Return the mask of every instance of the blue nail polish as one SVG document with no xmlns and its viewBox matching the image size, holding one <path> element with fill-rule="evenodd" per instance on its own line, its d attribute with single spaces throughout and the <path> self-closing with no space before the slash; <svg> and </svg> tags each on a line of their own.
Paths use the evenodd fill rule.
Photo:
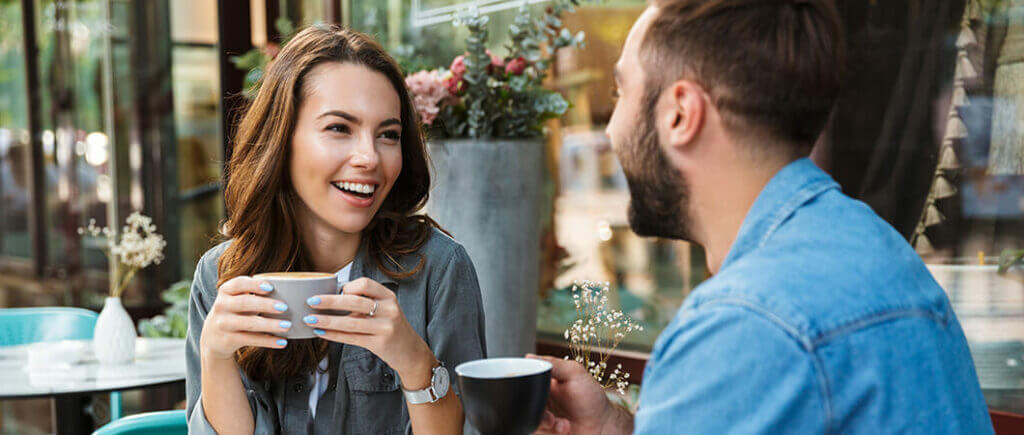
<svg viewBox="0 0 1024 435">
<path fill-rule="evenodd" d="M 314 329 L 313 331 L 316 335 L 320 335 L 321 336 L 325 335 L 325 331 L 321 329 Z"/>
<path fill-rule="evenodd" d="M 314 316 L 310 315 L 303 318 L 303 321 L 308 324 L 313 324 L 317 323 L 318 319 Z"/>
<path fill-rule="evenodd" d="M 312 297 L 307 300 L 308 304 L 312 306 L 321 304 L 321 298 L 319 297 Z"/>
<path fill-rule="evenodd" d="M 288 307 L 286 304 L 282 303 L 277 303 L 274 305 L 274 309 L 280 312 L 282 312 L 287 311 Z"/>
<path fill-rule="evenodd" d="M 287 329 L 291 328 L 292 324 L 290 321 L 285 320 L 280 322 L 280 327 L 286 329 Z"/>
<path fill-rule="evenodd" d="M 282 346 L 286 346 L 287 344 L 287 340 L 285 339 L 280 339 L 277 341 L 277 345 Z"/>
<path fill-rule="evenodd" d="M 262 283 L 258 286 L 261 290 L 269 292 L 273 290 L 273 288 L 271 284 L 267 283 Z"/>
</svg>

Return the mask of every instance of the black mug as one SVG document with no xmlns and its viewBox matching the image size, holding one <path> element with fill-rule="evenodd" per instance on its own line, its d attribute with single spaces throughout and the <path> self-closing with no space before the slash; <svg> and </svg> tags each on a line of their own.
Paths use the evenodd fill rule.
<svg viewBox="0 0 1024 435">
<path fill-rule="evenodd" d="M 551 379 L 551 364 L 543 360 L 523 358 L 496 358 L 471 361 L 460 364 L 455 369 L 464 410 L 471 424 L 484 435 L 517 435 L 533 433 L 540 424 L 549 394 Z"/>
</svg>

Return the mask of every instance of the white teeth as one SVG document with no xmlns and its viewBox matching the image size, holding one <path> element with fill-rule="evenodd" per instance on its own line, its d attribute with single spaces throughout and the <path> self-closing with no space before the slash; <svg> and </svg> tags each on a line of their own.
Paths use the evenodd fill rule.
<svg viewBox="0 0 1024 435">
<path fill-rule="evenodd" d="M 372 194 L 375 190 L 376 186 L 367 184 L 344 182 L 339 183 L 335 183 L 344 190 L 366 194 Z"/>
</svg>

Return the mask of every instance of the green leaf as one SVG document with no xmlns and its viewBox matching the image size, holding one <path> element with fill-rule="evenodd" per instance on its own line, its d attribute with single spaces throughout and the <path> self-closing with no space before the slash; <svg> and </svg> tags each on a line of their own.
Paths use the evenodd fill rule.
<svg viewBox="0 0 1024 435">
<path fill-rule="evenodd" d="M 295 34 L 296 30 L 294 24 L 287 17 L 281 16 L 275 22 L 275 28 L 282 37 L 282 44 L 286 43 Z"/>
<path fill-rule="evenodd" d="M 568 103 L 559 93 L 547 91 L 549 92 L 537 99 L 537 112 L 543 115 L 547 115 L 562 116 L 568 109 Z"/>
<path fill-rule="evenodd" d="M 1017 266 L 1024 265 L 1024 250 L 1015 250 L 1007 249 L 1002 252 L 1000 257 L 998 271 L 996 272 L 1000 275 L 1006 275 L 1013 266 Z"/>
</svg>

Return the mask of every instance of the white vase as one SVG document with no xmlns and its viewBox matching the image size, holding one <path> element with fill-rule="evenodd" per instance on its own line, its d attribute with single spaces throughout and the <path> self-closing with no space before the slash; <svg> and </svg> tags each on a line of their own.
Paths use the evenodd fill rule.
<svg viewBox="0 0 1024 435">
<path fill-rule="evenodd" d="M 94 331 L 93 345 L 96 358 L 101 364 L 127 364 L 134 360 L 135 354 L 136 330 L 133 322 L 121 303 L 121 299 L 116 297 L 107 297 L 103 308 L 97 320 Z"/>
</svg>

